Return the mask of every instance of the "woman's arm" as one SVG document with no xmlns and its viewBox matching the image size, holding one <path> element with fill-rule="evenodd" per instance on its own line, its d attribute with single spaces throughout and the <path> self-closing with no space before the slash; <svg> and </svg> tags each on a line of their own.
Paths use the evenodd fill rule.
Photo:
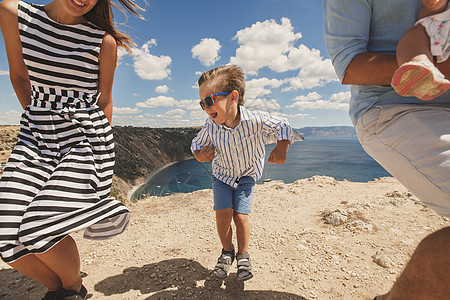
<svg viewBox="0 0 450 300">
<path fill-rule="evenodd" d="M 103 39 L 102 44 L 100 51 L 99 58 L 99 86 L 98 90 L 101 94 L 99 99 L 97 103 L 104 113 L 109 123 L 111 124 L 112 118 L 113 103 L 112 96 L 112 89 L 114 77 L 115 70 L 117 65 L 117 44 L 114 38 L 110 34 L 106 33 Z"/>
<path fill-rule="evenodd" d="M 21 42 L 20 40 L 18 26 L 18 0 L 5 0 L 0 3 L 0 27 L 5 44 L 6 52 L 9 66 L 10 80 L 17 96 L 22 107 L 25 108 L 30 104 L 31 94 L 31 87 L 27 69 L 23 59 Z"/>
</svg>

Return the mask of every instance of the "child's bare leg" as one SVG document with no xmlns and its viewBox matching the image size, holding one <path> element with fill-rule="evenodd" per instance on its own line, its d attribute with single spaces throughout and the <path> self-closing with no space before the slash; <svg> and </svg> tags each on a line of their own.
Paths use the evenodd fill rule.
<svg viewBox="0 0 450 300">
<path fill-rule="evenodd" d="M 248 247 L 250 234 L 250 228 L 248 214 L 241 214 L 237 212 L 233 211 L 233 216 L 234 222 L 236 226 L 236 230 L 238 249 L 237 253 L 245 253 L 248 251 Z"/>
<path fill-rule="evenodd" d="M 225 208 L 227 209 L 216 210 L 216 224 L 218 233 L 223 249 L 227 250 L 231 250 L 233 248 L 232 243 L 232 232 L 231 223 L 233 215 L 233 211 L 232 208 Z"/>
<path fill-rule="evenodd" d="M 422 25 L 418 24 L 406 31 L 400 40 L 397 46 L 397 61 L 399 66 L 407 62 L 412 61 L 424 61 L 433 62 L 433 57 L 431 53 L 430 39 L 425 29 Z"/>
<path fill-rule="evenodd" d="M 237 272 L 237 280 L 247 280 L 253 278 L 252 267 L 250 257 L 248 253 L 248 248 L 250 233 L 250 228 L 248 214 L 241 214 L 237 212 L 234 212 L 233 217 L 236 227 L 238 246 L 238 251 L 236 255 L 238 271 Z"/>
</svg>

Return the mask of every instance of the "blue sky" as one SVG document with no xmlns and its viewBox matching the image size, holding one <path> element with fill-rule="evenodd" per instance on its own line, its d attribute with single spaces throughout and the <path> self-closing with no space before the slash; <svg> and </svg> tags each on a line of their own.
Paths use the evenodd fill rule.
<svg viewBox="0 0 450 300">
<path fill-rule="evenodd" d="M 202 72 L 218 66 L 231 63 L 241 66 L 246 73 L 246 108 L 268 111 L 273 114 L 286 117 L 294 128 L 314 126 L 351 125 L 347 112 L 350 95 L 349 88 L 340 84 L 337 79 L 328 56 L 323 38 L 322 0 L 230 0 L 226 1 L 204 0 L 189 1 L 183 0 L 147 0 L 146 11 L 142 13 L 144 21 L 128 15 L 127 22 L 121 12 L 115 11 L 118 29 L 132 36 L 137 45 L 130 56 L 121 50 L 113 88 L 114 109 L 112 125 L 161 127 L 202 126 L 207 117 L 198 104 L 199 98 L 196 83 Z M 3 41 L 0 48 L 0 124 L 19 124 L 21 108 L 10 83 L 5 50 Z M 37 0 L 33 3 L 44 4 L 48 1 Z"/>
</svg>

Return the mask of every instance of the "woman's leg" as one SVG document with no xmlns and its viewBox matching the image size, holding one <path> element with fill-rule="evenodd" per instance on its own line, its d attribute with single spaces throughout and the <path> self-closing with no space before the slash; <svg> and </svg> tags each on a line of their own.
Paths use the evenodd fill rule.
<svg viewBox="0 0 450 300">
<path fill-rule="evenodd" d="M 58 275 L 34 254 L 30 254 L 8 264 L 13 268 L 23 274 L 31 278 L 36 280 L 46 287 L 50 291 L 56 291 L 62 289 L 62 283 Z"/>
<path fill-rule="evenodd" d="M 67 290 L 74 290 L 78 291 L 81 289 L 82 281 L 80 273 L 80 259 L 77 246 L 72 237 L 67 236 L 49 250 L 36 256 L 41 260 L 60 278 L 63 288 Z"/>
</svg>

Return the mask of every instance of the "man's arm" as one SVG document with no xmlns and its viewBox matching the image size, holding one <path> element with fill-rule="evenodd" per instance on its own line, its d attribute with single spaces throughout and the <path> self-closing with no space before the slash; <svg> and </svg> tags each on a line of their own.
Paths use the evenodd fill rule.
<svg viewBox="0 0 450 300">
<path fill-rule="evenodd" d="M 366 52 L 367 53 L 361 53 L 355 56 L 346 69 L 345 75 L 342 82 L 343 84 L 362 85 L 390 85 L 394 73 L 398 67 L 397 61 L 395 56 L 386 54 Z"/>
</svg>

